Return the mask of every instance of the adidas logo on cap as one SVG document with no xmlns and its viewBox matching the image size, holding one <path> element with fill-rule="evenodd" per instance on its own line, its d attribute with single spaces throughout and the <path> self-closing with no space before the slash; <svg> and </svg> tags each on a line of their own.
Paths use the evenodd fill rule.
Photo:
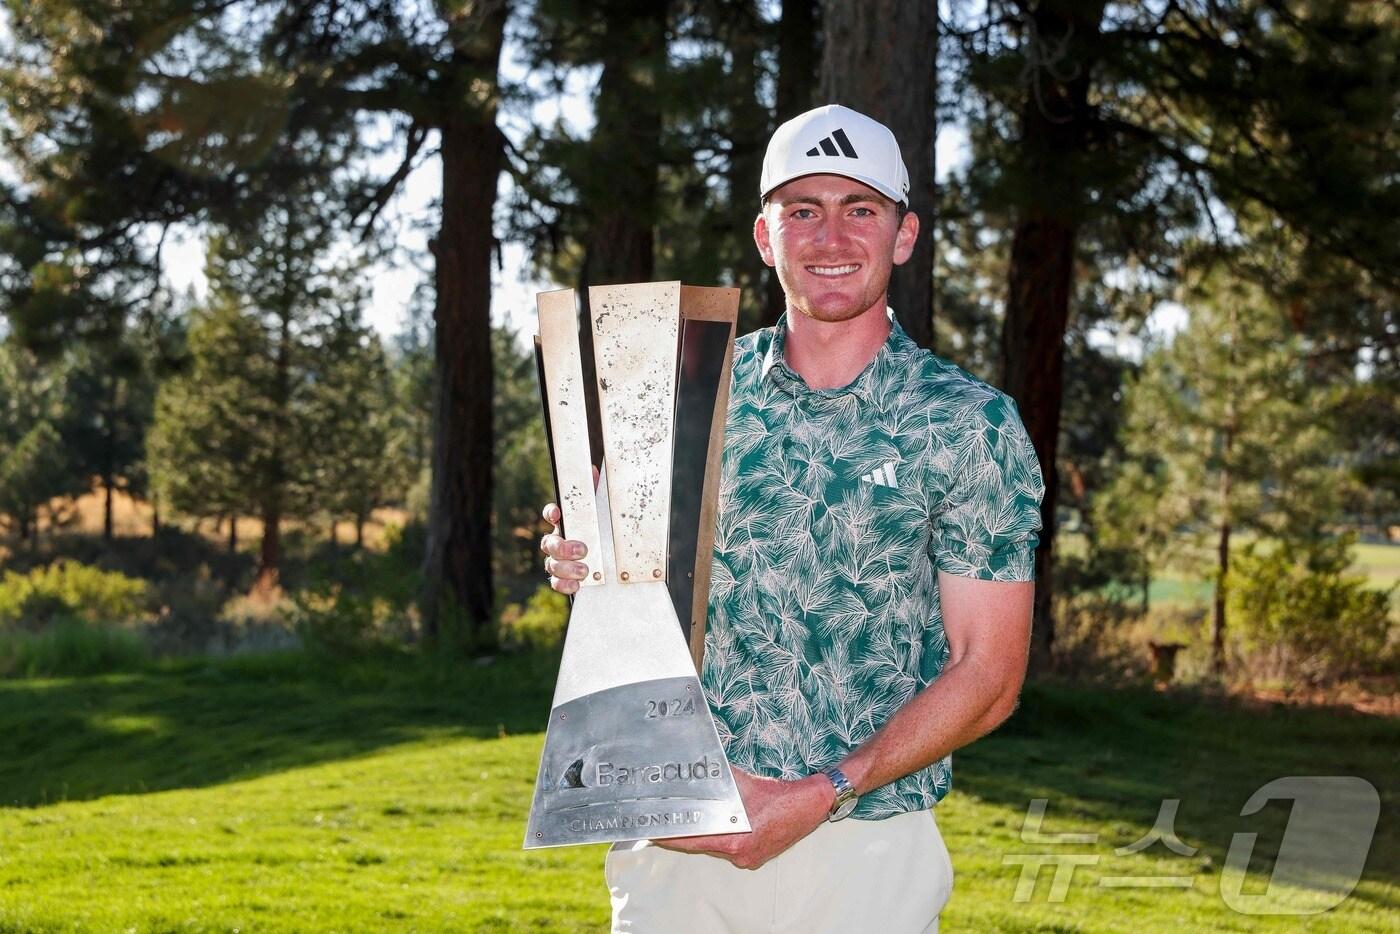
<svg viewBox="0 0 1400 934">
<path fill-rule="evenodd" d="M 830 156 L 838 155 L 838 145 L 840 153 L 848 158 L 856 159 L 858 156 L 843 129 L 838 128 L 831 135 L 820 140 L 819 145 L 807 151 L 805 156 L 812 157 L 818 156 L 824 153 Z"/>
<path fill-rule="evenodd" d="M 761 198 L 766 199 L 773 191 L 796 178 L 817 174 L 832 174 L 850 178 L 869 186 L 894 201 L 909 205 L 909 177 L 896 139 L 889 129 L 874 119 L 842 105 L 826 105 L 806 112 L 781 125 L 773 134 L 765 154 L 760 181 Z"/>
</svg>

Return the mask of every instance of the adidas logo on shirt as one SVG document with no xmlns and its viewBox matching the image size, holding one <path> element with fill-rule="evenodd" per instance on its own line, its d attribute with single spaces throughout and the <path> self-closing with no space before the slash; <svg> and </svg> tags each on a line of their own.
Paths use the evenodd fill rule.
<svg viewBox="0 0 1400 934">
<path fill-rule="evenodd" d="M 891 461 L 863 476 L 858 479 L 862 482 L 894 488 L 898 487 L 895 474 L 895 462 Z"/>
<path fill-rule="evenodd" d="M 854 159 L 859 157 L 843 129 L 838 128 L 831 135 L 820 140 L 818 145 L 806 151 L 806 156 L 815 157 L 824 154 L 828 156 L 844 155 L 845 157 Z"/>
</svg>

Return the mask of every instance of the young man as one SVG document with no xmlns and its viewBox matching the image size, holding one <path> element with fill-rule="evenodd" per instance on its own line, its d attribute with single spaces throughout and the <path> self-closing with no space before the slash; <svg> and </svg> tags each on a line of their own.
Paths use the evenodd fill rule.
<svg viewBox="0 0 1400 934">
<path fill-rule="evenodd" d="M 787 303 L 779 324 L 737 341 L 726 433 L 702 680 L 753 828 L 751 833 L 616 844 L 606 858 L 616 931 L 674 931 L 934 931 L 952 888 L 952 866 L 932 809 L 951 787 L 951 752 L 998 726 L 1015 707 L 1027 664 L 1042 479 L 1034 451 L 1009 397 L 911 343 L 885 306 L 891 267 L 909 259 L 920 225 L 907 210 L 908 176 L 894 136 L 885 126 L 834 104 L 802 114 L 776 130 L 765 156 L 754 239 L 765 262 L 776 269 Z M 571 594 L 588 571 L 581 544 L 560 538 L 557 527 L 541 541 L 553 588 Z"/>
</svg>

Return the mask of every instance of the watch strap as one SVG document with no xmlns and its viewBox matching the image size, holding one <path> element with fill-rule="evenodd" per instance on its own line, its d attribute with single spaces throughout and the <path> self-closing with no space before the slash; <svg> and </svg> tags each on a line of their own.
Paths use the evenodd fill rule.
<svg viewBox="0 0 1400 934">
<path fill-rule="evenodd" d="M 846 817 L 852 812 L 859 797 L 854 787 L 849 780 L 839 768 L 833 766 L 821 771 L 832 784 L 836 795 L 834 803 L 828 814 L 828 821 L 840 820 Z"/>
</svg>

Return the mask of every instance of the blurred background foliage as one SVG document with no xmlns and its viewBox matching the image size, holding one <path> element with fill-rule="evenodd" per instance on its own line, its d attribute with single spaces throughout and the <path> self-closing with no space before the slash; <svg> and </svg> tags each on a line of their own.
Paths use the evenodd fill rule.
<svg viewBox="0 0 1400 934">
<path fill-rule="evenodd" d="M 435 649 L 455 655 L 550 649 L 561 639 L 567 602 L 541 586 L 538 508 L 554 497 L 526 319 L 491 303 L 507 261 L 539 289 L 673 278 L 742 288 L 742 331 L 773 323 L 783 298 L 750 240 L 763 145 L 777 123 L 812 105 L 840 100 L 892 123 L 906 150 L 923 230 L 916 256 L 894 281 L 890 303 L 915 339 L 1015 397 L 1046 469 L 1048 490 L 1038 565 L 1035 668 L 1073 678 L 1165 678 L 1301 686 L 1400 673 L 1400 323 L 1398 319 L 1400 35 L 1393 5 L 1339 1 L 858 3 L 853 0 L 463 0 L 6 2 L 0 43 L 0 677 L 130 667 L 164 656 L 299 648 L 340 658 Z M 390 327 L 368 316 L 377 278 L 389 267 L 421 272 Z M 184 235 L 205 247 L 198 289 L 175 286 L 169 241 Z M 426 173 L 436 187 L 414 243 L 395 207 Z"/>
</svg>

